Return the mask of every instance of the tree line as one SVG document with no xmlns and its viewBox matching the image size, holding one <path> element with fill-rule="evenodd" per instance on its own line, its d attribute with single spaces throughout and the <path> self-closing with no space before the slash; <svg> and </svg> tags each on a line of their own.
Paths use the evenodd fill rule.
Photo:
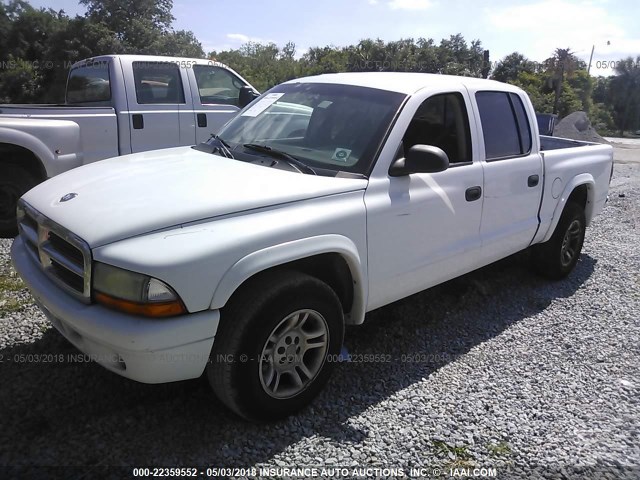
<svg viewBox="0 0 640 480">
<path fill-rule="evenodd" d="M 448 74 L 489 78 L 518 85 L 528 93 L 537 111 L 558 114 L 561 118 L 578 109 L 587 112 L 595 128 L 604 133 L 640 130 L 640 57 L 623 59 L 615 63 L 614 76 L 593 78 L 588 74 L 589 67 L 567 48 L 558 48 L 543 62 L 533 62 L 517 51 L 493 63 L 480 40 L 467 41 L 460 33 L 436 42 L 433 38 L 410 38 L 386 42 L 379 39 L 363 39 L 355 45 L 312 47 L 299 56 L 293 41 L 282 46 L 250 42 L 237 49 L 209 52 L 207 57 L 225 63 L 242 75 L 261 91 L 287 80 L 314 74 L 357 71 L 399 71 Z M 97 55 L 127 53 L 202 57 L 206 54 L 192 32 L 173 29 L 172 0 L 79 0 L 88 9 L 85 15 L 71 18 L 62 11 L 35 9 L 23 0 L 0 2 L 0 103 L 63 102 L 68 62 Z"/>
<path fill-rule="evenodd" d="M 622 136 L 624 131 L 636 132 L 640 127 L 640 55 L 635 59 L 631 57 L 613 62 L 614 75 L 609 77 L 599 76 L 595 78 L 589 75 L 589 65 L 579 59 L 567 48 L 557 48 L 550 58 L 541 63 L 534 62 L 517 52 L 508 55 L 498 63 L 492 72 L 491 78 L 500 81 L 514 84 L 524 89 L 529 95 L 537 112 L 557 113 L 561 118 L 577 110 L 586 111 L 594 127 L 602 134 L 617 134 Z"/>
<path fill-rule="evenodd" d="M 60 103 L 64 101 L 64 90 L 69 64 L 84 58 L 111 53 L 124 54 L 128 53 L 204 57 L 201 45 L 191 31 L 176 31 L 171 27 L 174 19 L 171 13 L 173 0 L 137 0 L 133 2 L 121 0 L 79 0 L 88 10 L 84 16 L 70 17 L 63 12 L 52 9 L 35 9 L 25 0 L 12 0 L 8 2 L 0 1 L 0 103 Z"/>
</svg>

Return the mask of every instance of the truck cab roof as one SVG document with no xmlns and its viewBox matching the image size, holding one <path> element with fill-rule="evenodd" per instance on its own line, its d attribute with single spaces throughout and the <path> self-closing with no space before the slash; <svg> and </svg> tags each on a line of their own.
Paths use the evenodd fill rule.
<svg viewBox="0 0 640 480">
<path fill-rule="evenodd" d="M 425 88 L 440 88 L 445 89 L 454 85 L 458 86 L 462 85 L 473 90 L 481 89 L 520 92 L 520 88 L 492 80 L 437 74 L 405 72 L 350 72 L 348 73 L 334 73 L 305 77 L 288 81 L 287 84 L 302 83 L 325 83 L 350 85 L 366 87 L 402 93 L 410 95 Z"/>
<path fill-rule="evenodd" d="M 181 57 L 150 55 L 118 54 L 111 54 L 87 58 L 76 62 L 71 68 L 88 63 L 115 59 L 132 60 L 143 62 L 161 62 L 176 63 L 180 64 L 182 61 L 185 65 L 188 61 L 188 65 L 213 65 L 225 68 L 231 70 L 226 64 L 212 59 L 202 59 Z"/>
</svg>

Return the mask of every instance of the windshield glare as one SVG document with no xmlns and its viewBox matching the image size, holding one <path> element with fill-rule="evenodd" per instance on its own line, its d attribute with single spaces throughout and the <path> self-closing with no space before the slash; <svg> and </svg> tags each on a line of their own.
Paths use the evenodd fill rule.
<svg viewBox="0 0 640 480">
<path fill-rule="evenodd" d="M 225 126 L 217 135 L 234 148 L 246 144 L 261 144 L 289 154 L 312 167 L 365 174 L 369 172 L 375 154 L 384 136 L 404 98 L 404 94 L 363 87 L 332 84 L 295 83 L 279 85 L 260 97 Z"/>
</svg>

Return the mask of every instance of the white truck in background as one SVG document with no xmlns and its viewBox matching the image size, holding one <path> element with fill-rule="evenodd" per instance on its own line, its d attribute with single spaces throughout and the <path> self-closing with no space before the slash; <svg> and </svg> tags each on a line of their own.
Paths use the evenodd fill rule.
<svg viewBox="0 0 640 480">
<path fill-rule="evenodd" d="M 365 313 L 531 247 L 537 271 L 556 280 L 568 276 L 579 260 L 586 228 L 605 205 L 612 171 L 612 147 L 539 135 L 533 108 L 527 94 L 515 86 L 479 79 L 424 74 L 376 73 L 331 74 L 293 80 L 274 87 L 232 119 L 207 143 L 125 156 L 75 169 L 29 190 L 19 201 L 19 236 L 11 245 L 15 268 L 53 324 L 72 344 L 113 372 L 140 382 L 157 383 L 207 376 L 217 396 L 236 413 L 249 419 L 268 420 L 289 414 L 309 403 L 324 385 L 340 355 L 345 326 L 364 323 Z M 369 361 L 393 361 L 383 353 Z"/>
<path fill-rule="evenodd" d="M 18 198 L 33 186 L 64 171 L 100 160 L 121 155 L 169 147 L 192 145 L 205 141 L 240 110 L 257 96 L 257 91 L 237 73 L 225 65 L 211 60 L 135 55 L 106 55 L 83 60 L 71 66 L 68 78 L 65 105 L 0 105 L 0 236 L 8 237 L 17 234 L 15 211 Z"/>
</svg>

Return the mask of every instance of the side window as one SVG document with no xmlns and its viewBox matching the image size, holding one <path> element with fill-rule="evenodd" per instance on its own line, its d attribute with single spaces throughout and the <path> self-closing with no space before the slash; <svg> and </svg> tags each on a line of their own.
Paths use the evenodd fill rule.
<svg viewBox="0 0 640 480">
<path fill-rule="evenodd" d="M 69 103 L 101 102 L 110 101 L 111 96 L 109 70 L 109 66 L 108 62 L 100 62 L 90 63 L 88 62 L 83 65 L 74 69 L 70 72 L 67 85 L 66 100 Z"/>
<path fill-rule="evenodd" d="M 531 132 L 524 107 L 520 99 L 517 95 L 504 92 L 483 91 L 475 93 L 480 115 L 485 146 L 485 154 L 487 160 L 518 156 L 528 153 L 531 149 Z"/>
<path fill-rule="evenodd" d="M 133 70 L 137 100 L 138 104 L 185 104 L 184 90 L 181 79 L 178 65 L 173 63 L 157 62 L 133 62 Z"/>
<path fill-rule="evenodd" d="M 451 164 L 468 162 L 472 161 L 470 136 L 468 116 L 463 97 L 460 93 L 449 93 L 436 95 L 424 101 L 415 114 L 403 138 L 403 145 L 405 152 L 414 145 L 420 144 L 436 146 L 442 149 L 447 155 Z"/>
<path fill-rule="evenodd" d="M 200 98 L 201 104 L 217 104 L 238 105 L 240 89 L 245 85 L 235 75 L 223 68 L 214 66 L 200 65 L 195 65 L 193 67 Z"/>
<path fill-rule="evenodd" d="M 531 130 L 525 109 L 521 99 L 516 93 L 509 93 L 510 97 L 516 116 L 521 143 L 521 149 L 522 153 L 530 153 L 532 145 Z"/>
</svg>

